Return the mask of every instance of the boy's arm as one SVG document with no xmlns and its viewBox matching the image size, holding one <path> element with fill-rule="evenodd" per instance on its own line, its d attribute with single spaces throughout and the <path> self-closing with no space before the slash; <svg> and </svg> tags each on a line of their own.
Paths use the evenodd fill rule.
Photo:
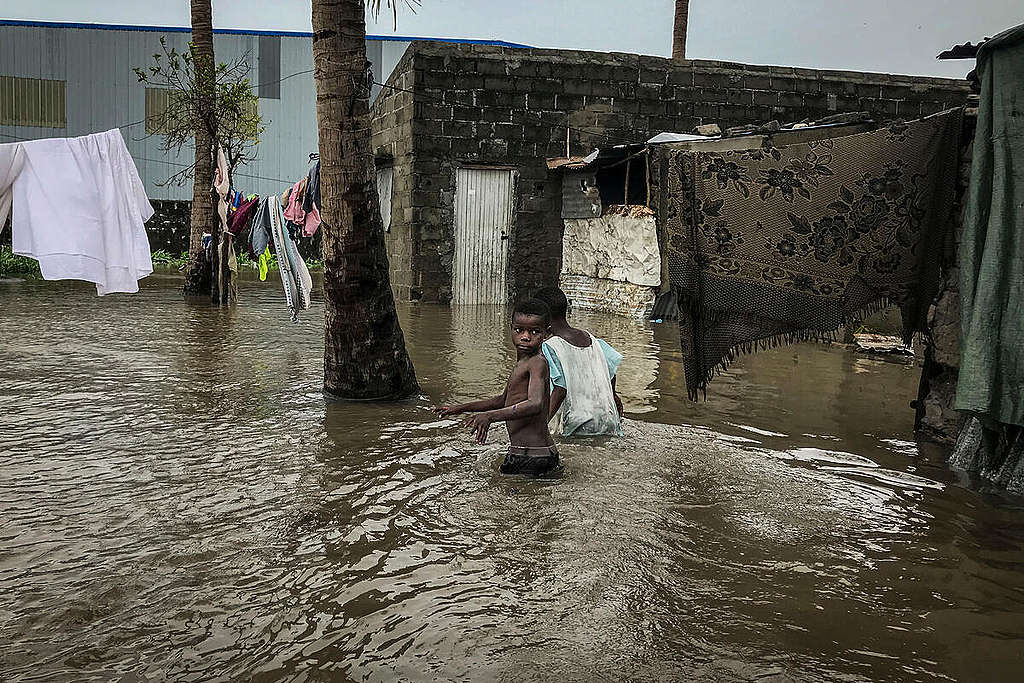
<svg viewBox="0 0 1024 683">
<path fill-rule="evenodd" d="M 613 399 L 617 409 L 620 418 L 624 416 L 624 408 L 620 397 L 617 392 L 616 387 L 616 377 L 613 376 L 611 379 L 611 384 L 613 395 Z"/>
<path fill-rule="evenodd" d="M 548 422 L 553 418 L 560 408 L 566 397 L 567 393 L 565 388 L 557 385 L 555 385 L 551 392 L 548 415 Z"/>
<path fill-rule="evenodd" d="M 472 417 L 467 423 L 479 443 L 484 443 L 489 428 L 492 423 L 535 416 L 542 413 L 544 396 L 549 390 L 549 377 L 547 361 L 539 354 L 528 365 L 529 374 L 528 393 L 527 399 L 507 407 L 480 413 Z"/>
<path fill-rule="evenodd" d="M 479 412 L 495 410 L 504 406 L 507 391 L 501 395 L 493 398 L 480 400 L 452 406 L 440 406 L 435 409 L 439 416 L 443 417 L 462 413 L 473 412 Z"/>
</svg>

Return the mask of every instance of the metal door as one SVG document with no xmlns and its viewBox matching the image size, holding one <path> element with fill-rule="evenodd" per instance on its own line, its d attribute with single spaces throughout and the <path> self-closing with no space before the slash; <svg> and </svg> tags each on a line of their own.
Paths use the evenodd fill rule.
<svg viewBox="0 0 1024 683">
<path fill-rule="evenodd" d="M 458 168 L 456 175 L 455 210 L 455 248 L 453 274 L 453 304 L 507 304 L 507 271 L 509 238 L 514 200 L 514 170 Z"/>
</svg>

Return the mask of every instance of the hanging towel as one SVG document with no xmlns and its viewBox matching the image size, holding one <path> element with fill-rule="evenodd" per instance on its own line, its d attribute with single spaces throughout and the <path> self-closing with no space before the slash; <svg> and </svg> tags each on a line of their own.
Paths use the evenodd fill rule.
<svg viewBox="0 0 1024 683">
<path fill-rule="evenodd" d="M 25 154 L 20 144 L 0 144 L 0 232 L 4 228 L 11 209 L 13 196 L 13 186 L 15 179 L 23 168 L 25 160 Z"/>
<path fill-rule="evenodd" d="M 154 213 L 137 170 L 118 128 L 106 132 L 73 138 L 54 138 L 15 143 L 24 155 L 20 172 L 13 178 L 13 187 L 0 185 L 0 197 L 12 190 L 13 252 L 39 260 L 42 275 L 46 280 L 77 279 L 95 283 L 99 295 L 117 292 L 138 292 L 138 280 L 150 274 L 153 269 L 149 244 L 144 224 Z M 0 159 L 19 155 L 11 151 L 12 145 L 1 145 Z M 12 164 L 0 164 L 0 176 L 9 175 Z"/>
<path fill-rule="evenodd" d="M 287 306 L 291 310 L 293 322 L 297 321 L 299 311 L 310 308 L 310 296 L 312 288 L 311 276 L 294 243 L 284 227 L 280 205 L 276 196 L 266 198 L 266 211 L 269 217 L 272 237 L 279 270 L 284 288 Z"/>
<path fill-rule="evenodd" d="M 680 329 L 688 393 L 695 398 L 719 370 L 727 366 L 737 352 L 750 352 L 759 347 L 830 335 L 849 318 L 891 304 L 901 305 L 906 337 L 924 328 L 926 313 L 938 284 L 938 259 L 951 218 L 962 111 L 958 109 L 914 122 L 897 122 L 870 132 L 777 147 L 738 151 L 702 152 L 665 147 L 654 152 L 660 156 L 661 215 L 666 231 L 670 282 L 680 301 Z"/>
<path fill-rule="evenodd" d="M 977 58 L 981 90 L 963 232 L 960 242 L 961 359 L 954 407 L 979 415 L 988 429 L 994 429 L 993 422 L 1024 426 L 1024 25 L 1003 32 L 982 45 Z"/>
<path fill-rule="evenodd" d="M 225 156 L 222 147 L 218 146 L 217 151 L 214 186 L 219 198 L 218 205 L 218 214 L 220 217 L 223 231 L 227 231 L 228 227 L 227 219 L 228 211 L 228 194 L 230 190 L 230 180 Z"/>
</svg>

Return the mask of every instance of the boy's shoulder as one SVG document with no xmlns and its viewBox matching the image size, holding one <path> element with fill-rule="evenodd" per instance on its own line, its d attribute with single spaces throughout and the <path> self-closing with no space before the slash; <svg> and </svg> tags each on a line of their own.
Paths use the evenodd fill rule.
<svg viewBox="0 0 1024 683">
<path fill-rule="evenodd" d="M 526 360 L 526 366 L 532 371 L 539 371 L 548 372 L 548 362 L 543 353 L 537 353 Z"/>
</svg>

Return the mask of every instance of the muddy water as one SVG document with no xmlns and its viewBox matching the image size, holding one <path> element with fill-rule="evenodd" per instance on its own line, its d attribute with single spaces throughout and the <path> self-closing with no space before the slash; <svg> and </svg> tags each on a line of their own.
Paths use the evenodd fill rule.
<svg viewBox="0 0 1024 683">
<path fill-rule="evenodd" d="M 36 282 L 0 285 L 0 681 L 623 680 L 1011 680 L 1020 675 L 1024 655 L 1024 505 L 966 486 L 912 441 L 910 401 L 916 390 L 917 368 L 808 344 L 747 357 L 714 384 L 708 404 L 686 403 L 676 335 L 671 328 L 588 315 L 582 320 L 627 355 L 619 383 L 628 411 L 625 439 L 563 444 L 567 472 L 557 481 L 529 481 L 496 475 L 502 439 L 481 447 L 427 410 L 432 403 L 497 393 L 512 356 L 496 311 L 416 306 L 401 312 L 425 396 L 396 405 L 325 404 L 319 392 L 322 306 L 290 325 L 275 283 L 242 285 L 243 305 L 226 311 L 181 303 L 174 278 L 152 277 L 139 295 L 98 299 L 87 286 Z"/>
</svg>

